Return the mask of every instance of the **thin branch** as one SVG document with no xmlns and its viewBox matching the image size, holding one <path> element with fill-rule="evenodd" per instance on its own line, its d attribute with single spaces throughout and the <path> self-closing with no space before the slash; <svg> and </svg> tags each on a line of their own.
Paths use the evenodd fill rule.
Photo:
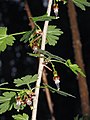
<svg viewBox="0 0 90 120">
<path fill-rule="evenodd" d="M 45 92 L 47 97 L 48 105 L 50 112 L 51 116 L 51 120 L 55 120 L 53 107 L 53 104 L 51 100 L 51 96 L 48 88 L 45 88 Z M 46 70 L 44 68 L 43 72 L 43 76 L 41 77 L 43 77 L 43 81 L 46 86 L 48 83 L 46 75 Z"/>
<path fill-rule="evenodd" d="M 80 36 L 77 22 L 77 16 L 76 18 L 77 13 L 76 13 L 74 4 L 73 4 L 72 0 L 68 0 L 68 12 L 71 28 L 73 41 L 73 45 L 75 56 L 75 60 L 76 62 L 80 67 L 83 71 L 85 71 L 84 68 L 83 58 L 82 53 L 82 45 L 80 40 Z M 86 78 L 81 76 L 79 73 L 78 79 L 77 77 L 78 81 L 80 94 L 81 99 L 81 103 L 82 111 L 83 115 L 87 114 L 88 116 L 90 113 L 89 99 L 88 86 L 87 88 Z"/>
<path fill-rule="evenodd" d="M 38 103 L 39 93 L 39 88 L 36 88 L 35 90 L 35 94 L 36 96 L 33 102 L 33 107 L 32 116 L 32 120 L 36 120 L 37 110 Z M 42 50 L 45 50 L 45 46 L 46 38 L 47 30 L 49 22 L 50 21 L 45 21 L 44 27 L 43 30 L 42 40 L 41 47 Z M 44 59 L 42 58 L 40 58 L 39 65 L 38 74 L 38 78 L 36 84 L 36 86 L 40 86 L 41 80 L 43 69 L 43 65 Z M 50 16 L 51 8 L 52 4 L 52 0 L 49 0 L 47 11 L 48 16 Z"/>
<path fill-rule="evenodd" d="M 29 19 L 29 17 L 33 16 L 32 15 L 30 10 L 29 7 L 27 0 L 25 0 L 25 8 L 29 21 L 29 24 L 33 30 L 35 26 L 35 25 L 33 21 L 31 20 L 33 19 Z"/>
</svg>

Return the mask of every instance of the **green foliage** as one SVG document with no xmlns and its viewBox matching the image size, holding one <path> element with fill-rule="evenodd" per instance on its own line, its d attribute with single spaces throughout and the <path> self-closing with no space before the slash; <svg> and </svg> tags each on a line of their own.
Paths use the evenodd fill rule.
<svg viewBox="0 0 90 120">
<path fill-rule="evenodd" d="M 48 27 L 47 34 L 46 39 L 47 37 L 47 43 L 50 45 L 55 46 L 57 44 L 57 40 L 59 40 L 59 36 L 64 33 L 58 28 L 55 27 L 57 26 L 51 25 L 49 26 Z"/>
<path fill-rule="evenodd" d="M 46 61 L 51 62 L 59 62 L 65 65 L 71 69 L 77 76 L 79 72 L 84 78 L 85 76 L 85 75 L 83 71 L 81 69 L 77 64 L 72 64 L 70 59 L 66 60 L 58 56 L 54 55 L 47 51 L 39 49 L 38 51 L 40 51 L 38 52 L 44 55 L 43 57 L 45 57 Z M 29 56 L 30 55 L 38 57 L 41 57 L 40 54 L 30 54 L 29 52 Z"/>
<path fill-rule="evenodd" d="M 35 22 L 40 21 L 51 21 L 52 19 L 56 19 L 56 17 L 54 16 L 47 16 L 47 14 L 44 15 L 36 17 L 30 18 L 31 19 Z"/>
<path fill-rule="evenodd" d="M 1 114 L 7 111 L 7 110 L 11 110 L 13 106 L 13 104 L 15 101 L 14 101 L 16 93 L 14 92 L 4 92 L 2 96 L 0 96 L 0 114 Z M 13 103 L 12 102 L 13 100 Z"/>
<path fill-rule="evenodd" d="M 47 59 L 48 61 L 51 60 L 51 61 L 58 60 L 62 63 L 66 62 L 66 60 L 62 58 L 51 53 L 47 51 L 39 49 L 39 51 L 38 49 L 39 53 L 43 54 Z"/>
<path fill-rule="evenodd" d="M 85 6 L 90 7 L 90 2 L 89 2 L 86 0 L 73 0 L 73 1 L 75 5 L 83 10 L 87 10 L 85 8 Z"/>
<path fill-rule="evenodd" d="M 26 75 L 26 76 L 21 78 L 20 80 L 20 78 L 16 79 L 14 79 L 14 83 L 17 85 L 14 85 L 18 87 L 24 85 L 28 85 L 36 81 L 38 76 L 36 73 L 34 76 L 30 75 Z"/>
<path fill-rule="evenodd" d="M 76 97 L 68 93 L 64 92 L 60 90 L 54 89 L 56 88 L 52 88 L 52 87 L 48 85 L 45 85 L 46 87 L 50 89 L 51 92 L 55 93 L 55 92 L 66 97 L 68 96 L 71 97 L 76 98 Z"/>
<path fill-rule="evenodd" d="M 25 44 L 27 41 L 31 41 L 29 40 L 31 39 L 33 34 L 36 30 L 36 26 L 33 30 L 29 31 L 26 32 L 20 40 L 21 42 L 22 40 Z"/>
<path fill-rule="evenodd" d="M 29 116 L 27 114 L 23 113 L 22 115 L 20 114 L 15 115 L 11 116 L 15 119 L 13 120 L 29 120 Z"/>
<path fill-rule="evenodd" d="M 86 77 L 82 70 L 81 69 L 77 64 L 72 64 L 70 60 L 71 59 L 68 59 L 65 64 L 67 66 L 68 66 L 77 76 L 79 72 L 83 77 Z"/>
<path fill-rule="evenodd" d="M 35 87 L 31 89 L 30 86 L 30 84 L 36 82 L 38 76 L 36 73 L 34 76 L 30 75 L 27 75 L 24 77 L 16 79 L 14 79 L 15 86 L 18 87 L 23 85 L 27 85 L 28 87 L 28 89 L 20 90 L 15 89 L 11 89 L 7 88 L 7 89 L 4 88 L 0 89 L 1 90 L 7 90 L 16 91 L 14 92 L 4 92 L 0 98 L 0 114 L 1 114 L 12 109 L 12 107 L 13 107 L 18 110 L 23 110 L 26 105 L 29 105 L 28 101 L 31 102 L 33 101 L 34 94 L 33 93 L 35 92 L 31 92 L 35 89 Z M 5 27 L 0 27 L 0 52 L 2 52 L 6 49 L 7 45 L 12 46 L 14 42 L 15 38 L 12 36 L 17 35 L 24 34 L 20 41 L 22 41 L 25 43 L 29 41 L 32 43 L 34 42 L 32 41 L 39 43 L 37 42 L 41 43 L 42 42 L 38 40 L 41 40 L 42 33 L 41 28 L 35 23 L 38 21 L 50 21 L 57 18 L 54 16 L 49 16 L 46 14 L 44 15 L 32 18 L 29 19 L 32 19 L 34 21 L 35 27 L 33 30 L 25 32 L 17 33 L 9 35 L 7 35 L 7 28 Z M 38 49 L 37 52 L 37 54 L 33 54 L 29 53 L 29 55 L 35 56 L 38 57 L 42 57 L 41 54 L 43 54 L 44 62 L 50 63 L 53 64 L 53 62 L 57 62 L 61 63 L 65 65 L 69 68 L 70 68 L 77 76 L 79 72 L 82 76 L 86 77 L 85 76 L 85 75 L 82 71 L 80 67 L 76 64 L 72 64 L 70 60 L 71 59 L 66 60 L 58 56 L 54 55 L 49 52 L 44 50 Z M 59 40 L 59 36 L 63 34 L 62 30 L 58 28 L 57 29 L 55 25 L 51 25 L 49 26 L 48 27 L 47 34 L 46 39 L 47 39 L 46 43 L 50 45 L 55 46 L 56 45 L 58 40 Z M 75 4 L 77 6 L 83 10 L 85 10 L 85 6 L 86 6 L 90 7 L 90 2 L 87 2 L 87 0 L 72 0 Z M 75 98 L 76 97 L 72 95 L 67 93 L 60 90 L 55 89 L 48 85 L 44 85 L 44 87 L 39 86 L 41 87 L 39 88 L 44 88 L 46 87 L 50 89 L 53 93 L 55 92 L 59 94 L 67 97 L 68 96 Z M 21 114 L 13 115 L 14 120 L 29 120 L 29 116 L 27 114 L 23 113 L 21 116 Z M 77 115 L 74 119 L 75 120 L 83 120 L 83 118 L 79 118 Z M 0 86 L 7 84 L 7 82 L 5 83 L 0 84 Z M 56 2 L 63 1 L 61 0 L 56 0 Z M 66 0 L 64 0 L 63 3 L 66 3 Z M 17 92 L 18 96 L 17 97 L 15 92 Z"/>
<path fill-rule="evenodd" d="M 2 50 L 2 52 L 6 49 L 7 45 L 12 46 L 14 42 L 15 38 L 11 35 L 7 35 L 7 28 L 5 27 L 0 27 L 0 53 Z"/>
</svg>

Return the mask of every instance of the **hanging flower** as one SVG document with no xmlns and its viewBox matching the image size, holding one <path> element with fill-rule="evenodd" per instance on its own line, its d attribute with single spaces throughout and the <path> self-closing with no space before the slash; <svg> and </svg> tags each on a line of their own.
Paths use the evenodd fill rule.
<svg viewBox="0 0 90 120">
<path fill-rule="evenodd" d="M 60 84 L 59 86 L 60 82 L 60 78 L 57 73 L 57 70 L 56 72 L 55 70 L 53 79 L 56 85 L 58 90 L 60 89 Z"/>
<path fill-rule="evenodd" d="M 16 99 L 16 105 L 19 106 L 22 104 L 22 101 L 19 95 Z"/>
<path fill-rule="evenodd" d="M 32 103 L 31 99 L 27 98 L 29 99 L 26 99 L 26 104 L 30 106 L 32 105 Z"/>
<path fill-rule="evenodd" d="M 56 4 L 53 4 L 53 9 L 56 17 L 58 17 L 58 8 L 59 10 L 58 4 L 54 3 Z"/>
<path fill-rule="evenodd" d="M 39 48 L 39 47 L 38 43 L 35 43 L 32 45 L 33 53 L 37 53 Z"/>
</svg>

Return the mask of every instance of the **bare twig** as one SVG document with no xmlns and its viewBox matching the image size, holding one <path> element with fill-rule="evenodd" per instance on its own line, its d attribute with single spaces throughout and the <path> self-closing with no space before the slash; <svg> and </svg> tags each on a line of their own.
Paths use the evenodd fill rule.
<svg viewBox="0 0 90 120">
<path fill-rule="evenodd" d="M 29 24 L 33 30 L 35 26 L 33 21 L 31 21 L 33 20 L 29 18 L 32 16 L 32 15 L 28 5 L 27 0 L 25 0 L 25 9 L 29 20 Z"/>
<path fill-rule="evenodd" d="M 53 104 L 51 100 L 51 96 L 48 88 L 45 88 L 45 92 L 47 97 L 48 106 L 50 111 L 51 117 L 52 120 L 55 120 L 53 107 Z M 43 81 L 46 86 L 48 83 L 46 75 L 47 74 L 45 68 L 43 71 L 43 75 L 42 78 L 43 76 Z"/>
</svg>

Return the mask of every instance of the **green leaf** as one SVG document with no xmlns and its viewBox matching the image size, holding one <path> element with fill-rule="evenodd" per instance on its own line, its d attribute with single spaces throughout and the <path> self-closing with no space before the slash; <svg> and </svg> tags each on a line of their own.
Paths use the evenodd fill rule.
<svg viewBox="0 0 90 120">
<path fill-rule="evenodd" d="M 85 11 L 86 10 L 84 5 L 79 3 L 80 2 L 78 2 L 74 0 L 72 1 L 74 2 L 76 6 Z"/>
<path fill-rule="evenodd" d="M 6 102 L 2 102 L 4 103 L 0 104 L 0 114 L 4 113 L 5 112 L 9 109 L 9 106 L 10 102 L 8 101 Z"/>
<path fill-rule="evenodd" d="M 34 32 L 35 32 L 36 28 L 36 26 L 33 30 L 29 31 L 26 32 L 20 40 L 20 41 L 24 41 L 24 43 L 25 43 L 30 40 L 31 37 Z"/>
<path fill-rule="evenodd" d="M 47 51 L 39 49 L 38 52 L 44 55 L 45 58 L 47 58 L 48 60 L 53 61 L 54 60 L 55 62 L 57 61 L 64 64 L 67 61 L 64 59 L 60 57 L 55 55 Z M 39 56 L 40 57 L 40 56 Z M 55 60 L 56 60 L 56 61 Z"/>
<path fill-rule="evenodd" d="M 29 116 L 27 114 L 23 113 L 23 115 L 19 114 L 11 116 L 15 119 L 13 120 L 29 120 Z"/>
<path fill-rule="evenodd" d="M 86 10 L 85 7 L 85 6 L 90 7 L 90 2 L 87 2 L 87 0 L 73 0 L 73 1 L 77 7 L 81 8 L 82 10 Z"/>
<path fill-rule="evenodd" d="M 40 21 L 51 21 L 52 19 L 56 19 L 56 17 L 54 16 L 47 16 L 46 14 L 41 16 L 35 17 L 34 17 L 31 19 L 35 22 Z"/>
<path fill-rule="evenodd" d="M 54 93 L 55 92 L 66 97 L 68 96 L 71 97 L 76 98 L 76 97 L 68 93 L 64 92 L 60 90 L 58 90 L 48 85 L 44 85 L 47 87 Z"/>
<path fill-rule="evenodd" d="M 12 105 L 14 101 L 12 102 L 12 100 L 15 97 L 16 93 L 15 92 L 4 92 L 2 96 L 0 96 L 0 114 L 1 114 L 7 111 L 7 110 L 11 110 L 13 106 Z M 12 104 L 11 103 L 12 103 Z"/>
<path fill-rule="evenodd" d="M 66 63 L 66 66 L 70 68 L 77 76 L 79 72 L 83 77 L 86 77 L 84 73 L 81 69 L 77 64 L 72 64 L 69 58 Z"/>
<path fill-rule="evenodd" d="M 80 2 L 79 3 L 83 4 L 85 6 L 90 7 L 90 0 L 88 3 L 87 0 L 80 0 L 82 1 L 76 0 Z"/>
<path fill-rule="evenodd" d="M 38 76 L 36 73 L 34 76 L 30 75 L 26 75 L 26 76 L 21 78 L 20 80 L 20 78 L 16 79 L 14 79 L 14 83 L 15 83 L 17 87 L 24 85 L 28 85 L 36 81 Z"/>
<path fill-rule="evenodd" d="M 59 40 L 59 36 L 64 33 L 58 28 L 55 28 L 57 27 L 53 25 L 51 26 L 52 25 L 48 26 L 47 35 L 46 39 L 47 37 L 47 43 L 50 45 L 55 46 L 57 44 L 57 40 Z"/>
<path fill-rule="evenodd" d="M 70 60 L 71 59 L 66 60 L 58 56 L 54 55 L 47 51 L 39 49 L 38 52 L 39 54 L 35 54 L 35 55 L 29 53 L 29 55 L 36 56 L 36 57 L 40 57 L 40 54 L 40 53 L 44 55 L 43 57 L 48 60 L 48 62 L 52 61 L 61 63 L 65 65 L 71 69 L 77 76 L 79 72 L 83 77 L 86 77 L 84 73 L 81 69 L 77 64 L 72 64 Z M 41 57 L 42 57 L 42 56 L 41 55 Z"/>
<path fill-rule="evenodd" d="M 2 50 L 2 52 L 6 49 L 7 45 L 12 46 L 14 42 L 15 38 L 11 35 L 7 35 L 7 28 L 5 27 L 0 27 L 0 53 Z"/>
</svg>

